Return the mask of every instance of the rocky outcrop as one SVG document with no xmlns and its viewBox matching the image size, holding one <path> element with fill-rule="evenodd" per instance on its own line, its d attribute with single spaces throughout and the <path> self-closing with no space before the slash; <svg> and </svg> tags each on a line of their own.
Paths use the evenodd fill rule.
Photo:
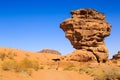
<svg viewBox="0 0 120 80">
<path fill-rule="evenodd" d="M 74 61 L 83 62 L 96 61 L 96 57 L 91 53 L 93 52 L 89 52 L 85 50 L 77 50 L 73 51 L 73 52 L 74 53 L 66 55 L 63 59 L 67 61 Z"/>
<path fill-rule="evenodd" d="M 48 49 L 44 49 L 40 51 L 39 52 L 39 53 L 43 53 L 54 54 L 61 55 L 61 53 L 55 50 Z"/>
<path fill-rule="evenodd" d="M 76 10 L 71 12 L 72 16 L 73 17 L 66 20 L 60 24 L 60 28 L 65 32 L 66 36 L 66 38 L 68 38 L 75 49 L 80 50 L 85 51 L 85 53 L 89 53 L 89 54 L 94 55 L 94 56 L 98 62 L 105 62 L 108 58 L 108 51 L 106 47 L 104 42 L 104 38 L 110 35 L 111 27 L 111 25 L 110 24 L 106 22 L 105 16 L 104 14 L 92 9 L 79 9 L 81 10 Z M 86 55 L 86 57 L 90 57 L 88 56 Z M 84 54 L 84 53 L 80 53 L 83 54 Z"/>
<path fill-rule="evenodd" d="M 118 53 L 112 56 L 114 57 L 112 59 L 118 60 L 119 59 L 120 61 L 120 51 L 118 51 Z"/>
</svg>

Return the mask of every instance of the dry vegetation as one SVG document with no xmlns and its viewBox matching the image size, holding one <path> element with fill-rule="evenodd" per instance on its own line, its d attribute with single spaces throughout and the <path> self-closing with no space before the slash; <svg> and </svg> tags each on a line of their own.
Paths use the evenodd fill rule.
<svg viewBox="0 0 120 80">
<path fill-rule="evenodd" d="M 89 75 L 95 79 L 93 80 L 120 80 L 120 66 L 117 66 L 116 63 L 108 64 L 109 63 L 104 64 L 106 63 L 102 64 L 104 63 L 97 64 L 99 63 L 83 63 L 81 66 L 81 64 L 78 66 L 77 66 L 73 64 L 66 65 L 66 67 L 64 67 L 64 70 L 71 71 L 76 71 L 80 73 L 81 74 L 85 74 Z"/>
<path fill-rule="evenodd" d="M 61 56 L 59 55 L 46 54 L 31 52 L 25 51 L 16 49 L 8 48 L 4 48 L 0 47 L 0 69 L 4 70 L 5 71 L 13 71 L 18 73 L 19 71 L 19 73 L 24 72 L 30 75 L 33 73 L 31 72 L 38 71 L 40 69 L 56 69 L 56 62 L 52 61 L 52 58 Z"/>
<path fill-rule="evenodd" d="M 21 51 L 17 49 L 13 50 L 15 49 L 7 48 L 0 48 L 0 57 L 1 63 L 0 63 L 2 70 L 7 71 L 23 72 L 25 72 L 29 75 L 31 75 L 33 70 L 37 71 L 38 69 L 39 71 L 39 62 L 37 60 L 33 60 L 29 59 L 29 56 L 23 55 L 26 56 L 21 59 L 17 61 L 15 58 L 17 57 L 19 59 L 18 57 L 20 57 L 16 55 L 18 54 L 22 54 L 21 55 L 24 53 L 21 53 Z M 22 51 L 25 53 L 28 53 L 24 51 Z"/>
<path fill-rule="evenodd" d="M 90 75 L 94 77 L 94 80 L 120 80 L 120 67 L 118 67 L 114 65 L 101 64 L 94 66 L 95 67 L 91 66 L 93 67 L 90 66 L 86 66 L 80 67 L 79 72 L 82 73 L 88 73 L 86 74 Z"/>
<path fill-rule="evenodd" d="M 39 68 L 39 63 L 36 61 L 32 61 L 27 58 L 23 59 L 22 61 L 18 62 L 17 62 L 14 60 L 4 60 L 1 65 L 3 70 L 8 71 L 22 72 L 25 72 L 29 74 L 30 76 L 32 72 L 32 70 L 33 70 L 37 71 Z"/>
</svg>

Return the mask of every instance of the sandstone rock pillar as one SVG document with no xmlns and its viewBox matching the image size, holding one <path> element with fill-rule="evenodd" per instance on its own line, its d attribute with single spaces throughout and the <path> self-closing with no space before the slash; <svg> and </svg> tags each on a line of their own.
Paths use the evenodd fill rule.
<svg viewBox="0 0 120 80">
<path fill-rule="evenodd" d="M 108 51 L 105 45 L 104 41 L 105 37 L 109 36 L 110 34 L 111 29 L 111 25 L 107 22 L 106 23 L 106 18 L 104 14 L 97 11 L 93 9 L 82 9 L 78 10 L 75 10 L 71 12 L 72 16 L 72 17 L 64 21 L 60 24 L 60 28 L 65 32 L 66 36 L 66 38 L 68 38 L 73 46 L 78 52 L 78 53 L 75 51 L 73 52 L 74 56 L 74 58 L 76 54 L 83 55 L 81 56 L 85 55 L 85 59 L 86 58 L 90 57 L 91 60 L 97 60 L 99 62 L 103 62 L 107 61 L 108 57 Z M 93 55 L 91 57 L 84 54 L 87 54 L 89 53 L 89 55 Z M 79 56 L 80 61 L 82 61 L 82 57 Z M 71 56 L 71 60 L 73 60 L 72 58 Z M 79 53 L 82 52 L 84 53 Z"/>
</svg>

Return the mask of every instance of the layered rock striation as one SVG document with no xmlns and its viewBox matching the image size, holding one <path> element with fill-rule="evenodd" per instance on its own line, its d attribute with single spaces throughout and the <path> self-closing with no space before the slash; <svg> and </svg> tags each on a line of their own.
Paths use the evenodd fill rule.
<svg viewBox="0 0 120 80">
<path fill-rule="evenodd" d="M 89 53 L 93 56 L 90 57 L 91 60 L 97 60 L 99 62 L 105 62 L 108 58 L 108 51 L 105 45 L 104 41 L 105 37 L 109 36 L 110 34 L 111 29 L 111 25 L 110 24 L 106 22 L 106 18 L 104 14 L 97 11 L 93 9 L 81 9 L 79 10 L 75 10 L 71 12 L 72 16 L 72 18 L 70 18 L 64 21 L 60 24 L 60 28 L 65 32 L 66 36 L 66 38 L 68 38 L 73 46 L 78 52 L 78 53 L 76 52 L 75 50 L 75 54 L 84 55 L 86 52 L 86 54 Z M 82 51 L 84 53 L 79 53 L 80 52 Z M 89 56 L 86 55 L 87 59 Z M 79 61 L 82 61 L 82 59 L 80 58 L 81 60 Z M 78 51 L 79 50 L 81 51 Z"/>
</svg>

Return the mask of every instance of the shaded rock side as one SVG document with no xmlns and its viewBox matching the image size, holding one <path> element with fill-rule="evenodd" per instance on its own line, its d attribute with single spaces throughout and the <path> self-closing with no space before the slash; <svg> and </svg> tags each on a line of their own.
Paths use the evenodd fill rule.
<svg viewBox="0 0 120 80">
<path fill-rule="evenodd" d="M 110 24 L 106 22 L 105 17 L 105 15 L 104 14 L 97 11 L 93 9 L 82 9 L 78 10 L 75 10 L 71 12 L 72 16 L 72 18 L 70 18 L 64 21 L 60 24 L 60 28 L 65 32 L 66 36 L 66 38 L 68 38 L 75 49 L 79 50 L 83 50 L 89 52 L 87 53 L 91 52 L 96 58 L 98 62 L 103 62 L 107 60 L 108 58 L 108 51 L 106 47 L 104 42 L 104 38 L 110 35 L 111 27 L 111 25 Z"/>
<path fill-rule="evenodd" d="M 61 55 L 61 53 L 55 50 L 49 49 L 44 49 L 40 51 L 39 52 L 39 53 L 43 53 L 54 54 Z"/>
</svg>

